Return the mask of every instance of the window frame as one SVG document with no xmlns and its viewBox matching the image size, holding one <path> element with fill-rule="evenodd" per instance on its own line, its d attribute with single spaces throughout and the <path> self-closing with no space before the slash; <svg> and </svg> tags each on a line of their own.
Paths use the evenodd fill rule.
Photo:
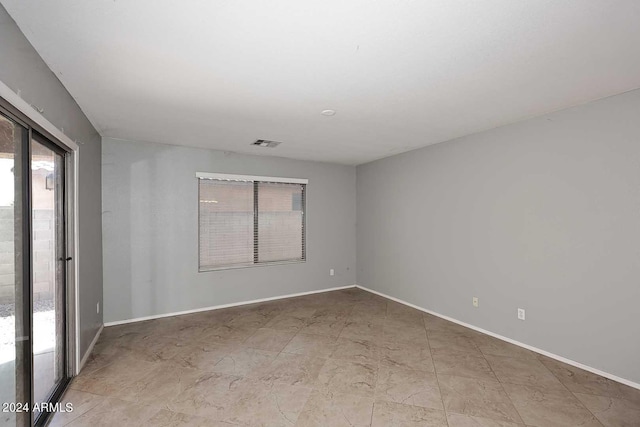
<svg viewBox="0 0 640 427">
<path fill-rule="evenodd" d="M 198 254 L 198 273 L 202 273 L 219 271 L 279 265 L 307 263 L 307 217 L 306 213 L 307 199 L 307 187 L 309 180 L 301 178 L 293 178 L 246 175 L 200 172 L 196 172 L 196 179 L 198 187 L 198 195 L 197 199 L 198 207 L 198 234 L 197 238 Z M 298 184 L 302 185 L 301 212 L 302 210 L 302 237 L 301 241 L 302 249 L 302 259 L 294 259 L 290 260 L 258 262 L 254 261 L 250 263 L 242 263 L 213 267 L 203 267 L 200 262 L 201 248 L 200 240 L 201 238 L 201 222 L 200 181 L 203 180 L 236 181 L 247 182 L 253 182 L 254 186 L 253 194 L 254 198 L 254 230 L 258 226 L 257 220 L 259 211 L 259 207 L 255 204 L 255 200 L 258 196 L 257 188 L 257 184 L 261 182 L 270 183 Z"/>
</svg>

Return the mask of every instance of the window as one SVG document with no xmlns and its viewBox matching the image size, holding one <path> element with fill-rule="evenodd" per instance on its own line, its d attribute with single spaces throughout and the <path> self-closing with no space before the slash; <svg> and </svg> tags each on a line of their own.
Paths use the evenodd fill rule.
<svg viewBox="0 0 640 427">
<path fill-rule="evenodd" d="M 199 197 L 199 271 L 205 271 L 226 268 L 262 265 L 273 263 L 296 262 L 306 261 L 305 234 L 305 196 L 307 180 L 299 179 L 198 173 Z"/>
</svg>

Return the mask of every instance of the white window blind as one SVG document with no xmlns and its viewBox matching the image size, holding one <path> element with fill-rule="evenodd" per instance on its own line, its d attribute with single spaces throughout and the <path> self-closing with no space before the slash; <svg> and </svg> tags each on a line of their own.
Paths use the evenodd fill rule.
<svg viewBox="0 0 640 427">
<path fill-rule="evenodd" d="M 304 260 L 304 245 L 302 200 L 303 194 L 302 184 L 258 182 L 258 262 L 265 262 L 287 260 Z"/>
<path fill-rule="evenodd" d="M 209 174 L 199 173 L 199 270 L 203 271 L 224 268 L 258 265 L 272 263 L 302 261 L 306 260 L 305 235 L 305 202 L 306 180 L 294 179 L 276 178 Z"/>
<path fill-rule="evenodd" d="M 199 190 L 200 198 L 200 269 L 208 269 L 226 265 L 249 264 L 253 262 L 254 235 L 253 216 L 254 218 L 253 182 L 206 180 L 200 180 Z"/>
</svg>

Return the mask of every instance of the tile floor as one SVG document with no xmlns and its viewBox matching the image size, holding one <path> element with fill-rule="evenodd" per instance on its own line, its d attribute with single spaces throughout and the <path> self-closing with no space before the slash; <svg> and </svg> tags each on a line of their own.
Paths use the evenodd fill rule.
<svg viewBox="0 0 640 427">
<path fill-rule="evenodd" d="M 353 289 L 106 328 L 81 374 L 73 382 L 63 401 L 74 403 L 74 412 L 56 414 L 51 426 L 228 426 L 232 425 L 271 426 L 449 426 L 453 427 L 562 426 L 640 426 L 640 391 L 547 358 L 361 290 Z"/>
</svg>

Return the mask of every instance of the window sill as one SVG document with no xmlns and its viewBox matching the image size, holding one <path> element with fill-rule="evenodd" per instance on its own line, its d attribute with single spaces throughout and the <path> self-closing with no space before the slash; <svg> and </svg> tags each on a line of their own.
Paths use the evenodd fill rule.
<svg viewBox="0 0 640 427">
<path fill-rule="evenodd" d="M 219 267 L 203 268 L 199 268 L 197 272 L 202 273 L 228 270 L 243 269 L 280 265 L 299 264 L 306 263 L 306 259 L 304 260 L 278 261 L 271 262 L 257 263 L 238 265 L 223 266 Z"/>
</svg>

